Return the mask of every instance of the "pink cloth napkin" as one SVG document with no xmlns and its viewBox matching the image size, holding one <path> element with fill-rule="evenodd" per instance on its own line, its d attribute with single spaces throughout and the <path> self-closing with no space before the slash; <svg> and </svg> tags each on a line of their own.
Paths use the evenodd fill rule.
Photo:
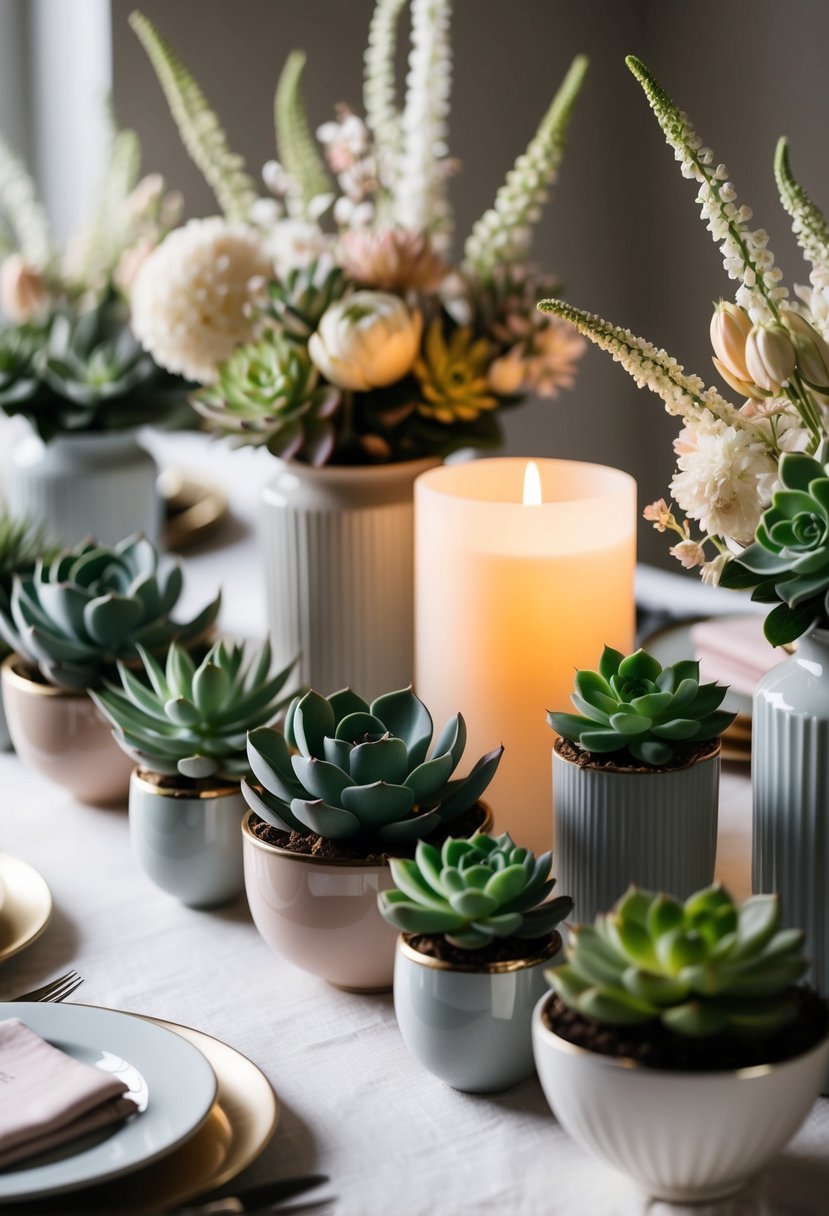
<svg viewBox="0 0 829 1216">
<path fill-rule="evenodd" d="M 18 1019 L 0 1020 L 0 1168 L 60 1145 L 126 1118 L 138 1109 L 135 1103 L 124 1096 L 128 1089 L 123 1082 L 91 1065 L 75 1059 L 44 1041 Z"/>
<path fill-rule="evenodd" d="M 737 692 L 752 695 L 761 676 L 788 656 L 786 652 L 772 647 L 763 634 L 763 618 L 757 614 L 738 617 L 715 618 L 697 623 L 690 630 L 700 664 L 701 677 L 706 681 L 717 681 L 728 684 Z"/>
</svg>

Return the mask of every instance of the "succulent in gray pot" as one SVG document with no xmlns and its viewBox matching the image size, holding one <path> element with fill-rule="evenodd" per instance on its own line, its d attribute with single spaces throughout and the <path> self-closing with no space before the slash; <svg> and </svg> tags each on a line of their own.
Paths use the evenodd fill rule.
<svg viewBox="0 0 829 1216">
<path fill-rule="evenodd" d="M 87 693 L 102 688 L 105 679 L 115 676 L 117 663 L 139 663 L 139 646 L 152 653 L 164 651 L 174 639 L 187 646 L 201 642 L 211 629 L 219 608 L 220 596 L 189 621 L 176 621 L 171 615 L 184 587 L 180 562 L 159 554 L 149 540 L 137 534 L 110 548 L 89 541 L 37 562 L 31 575 L 15 576 L 7 607 L 0 603 L 0 634 L 12 651 L 2 666 L 2 688 L 10 735 L 17 752 L 26 763 L 71 791 L 81 801 L 106 805 L 123 801 L 128 791 L 130 765 L 112 738 L 106 722 Z"/>
<path fill-rule="evenodd" d="M 713 881 L 716 850 L 721 734 L 735 715 L 720 709 L 728 688 L 712 683 L 700 684 L 699 663 L 688 659 L 663 668 L 655 658 L 641 649 L 628 656 L 606 646 L 597 671 L 577 671 L 572 701 L 577 713 L 549 712 L 548 722 L 558 734 L 553 751 L 553 786 L 556 847 L 560 879 L 574 899 L 578 919 L 590 919 L 611 906 L 632 881 L 647 888 L 675 890 L 682 898 Z"/>
<path fill-rule="evenodd" d="M 377 896 L 382 916 L 399 931 L 394 972 L 395 1011 L 403 1038 L 411 1052 L 430 1071 L 454 1087 L 471 1093 L 503 1090 L 526 1078 L 534 1069 L 531 1036 L 532 1010 L 545 989 L 544 972 L 562 949 L 557 926 L 574 908 L 569 896 L 549 898 L 556 882 L 551 876 L 552 852 L 536 857 L 530 850 L 516 846 L 507 832 L 496 838 L 480 833 L 467 840 L 447 838 L 439 849 L 421 839 L 413 859 L 391 859 L 390 866 L 395 888 Z"/>
<path fill-rule="evenodd" d="M 466 777 L 452 778 L 465 752 L 466 726 L 460 713 L 449 720 L 433 743 L 433 718 L 410 688 L 387 693 L 370 703 L 348 688 L 325 698 L 312 690 L 290 705 L 284 731 L 261 729 L 251 731 L 247 750 L 254 781 L 242 781 L 242 791 L 252 811 L 244 823 L 246 888 L 255 924 L 271 946 L 294 964 L 341 987 L 362 991 L 388 990 L 393 978 L 395 935 L 377 911 L 376 895 L 391 886 L 389 856 L 412 856 L 418 840 L 440 841 L 450 833 L 470 835 L 491 825 L 489 809 L 479 801 L 498 767 L 502 751 L 499 747 L 477 760 Z"/>
<path fill-rule="evenodd" d="M 270 642 L 254 648 L 218 641 L 198 664 L 181 644 L 172 642 L 163 664 L 140 646 L 142 673 L 118 663 L 119 685 L 108 681 L 90 697 L 113 726 L 115 741 L 135 763 L 130 782 L 129 818 L 132 847 L 141 867 L 158 886 L 192 907 L 213 907 L 237 898 L 243 888 L 241 820 L 246 806 L 240 790 L 240 779 L 249 771 L 246 750 L 247 731 L 271 724 L 291 698 L 285 691 L 294 665 L 273 674 Z"/>
<path fill-rule="evenodd" d="M 799 982 L 807 967 L 801 930 L 781 928 L 780 903 L 776 895 L 755 896 L 737 906 L 722 887 L 714 885 L 681 900 L 632 887 L 608 914 L 573 929 L 565 963 L 547 973 L 555 994 L 541 997 L 532 1019 L 535 1058 L 544 1091 L 561 1125 L 577 1142 L 624 1173 L 651 1196 L 675 1202 L 710 1201 L 738 1190 L 795 1134 L 817 1098 L 829 1056 L 829 1013 L 825 1000 Z"/>
</svg>

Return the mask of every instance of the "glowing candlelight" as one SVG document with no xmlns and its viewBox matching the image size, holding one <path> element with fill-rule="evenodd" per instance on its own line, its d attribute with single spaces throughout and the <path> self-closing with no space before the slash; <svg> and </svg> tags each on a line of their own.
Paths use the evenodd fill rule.
<svg viewBox="0 0 829 1216">
<path fill-rule="evenodd" d="M 543 500 L 540 475 L 537 463 L 533 461 L 529 461 L 525 469 L 522 501 L 524 505 L 541 505 Z"/>
</svg>

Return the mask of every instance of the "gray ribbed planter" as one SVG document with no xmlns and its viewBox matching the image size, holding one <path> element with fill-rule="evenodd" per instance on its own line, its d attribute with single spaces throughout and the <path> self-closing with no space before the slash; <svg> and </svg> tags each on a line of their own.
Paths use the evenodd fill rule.
<svg viewBox="0 0 829 1216">
<path fill-rule="evenodd" d="M 829 995 L 829 923 L 827 919 L 826 891 L 829 880 L 829 631 L 819 630 L 800 640 L 796 654 L 772 669 L 760 681 L 754 695 L 752 730 L 753 842 L 752 889 L 757 893 L 777 891 L 780 896 L 784 924 L 806 930 L 806 955 L 812 959 L 811 981 L 823 996 Z"/>
<path fill-rule="evenodd" d="M 713 882 L 717 834 L 720 763 L 720 741 L 715 740 L 709 752 L 688 767 L 667 772 L 595 769 L 579 765 L 560 756 L 557 743 L 553 750 L 553 770 L 557 887 L 575 900 L 574 920 L 591 923 L 597 913 L 607 911 L 632 882 L 649 890 L 661 890 L 683 898 Z"/>
</svg>

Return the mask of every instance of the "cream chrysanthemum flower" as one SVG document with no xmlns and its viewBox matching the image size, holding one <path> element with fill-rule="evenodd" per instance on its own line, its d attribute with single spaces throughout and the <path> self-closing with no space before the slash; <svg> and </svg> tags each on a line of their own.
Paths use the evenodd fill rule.
<svg viewBox="0 0 829 1216">
<path fill-rule="evenodd" d="M 678 457 L 678 469 L 671 483 L 672 496 L 687 516 L 698 521 L 706 532 L 746 544 L 752 540 L 764 506 L 764 492 L 769 476 L 776 472 L 776 464 L 763 444 L 752 435 L 718 421 L 707 427 L 693 430 L 685 427 L 675 445 Z"/>
<path fill-rule="evenodd" d="M 230 224 L 220 218 L 192 220 L 166 237 L 141 266 L 131 297 L 133 330 L 141 343 L 160 366 L 206 385 L 215 382 L 217 365 L 231 356 L 235 347 L 254 338 L 254 325 L 250 306 L 256 298 L 257 284 L 270 275 L 270 263 L 258 237 L 242 226 Z"/>
</svg>

